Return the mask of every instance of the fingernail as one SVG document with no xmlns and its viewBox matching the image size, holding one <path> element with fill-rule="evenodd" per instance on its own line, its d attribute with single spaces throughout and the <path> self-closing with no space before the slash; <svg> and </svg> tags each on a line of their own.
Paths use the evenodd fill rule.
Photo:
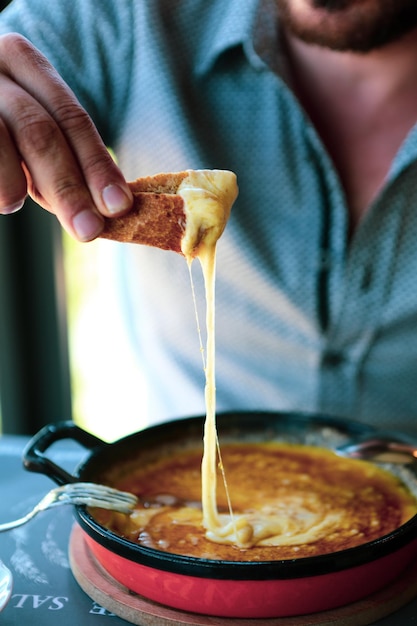
<svg viewBox="0 0 417 626">
<path fill-rule="evenodd" d="M 92 211 L 88 210 L 84 210 L 73 217 L 73 227 L 80 241 L 90 241 L 100 234 L 103 228 L 103 221 L 101 217 Z"/>
<path fill-rule="evenodd" d="M 120 186 L 112 184 L 104 188 L 102 194 L 102 198 L 105 205 L 109 213 L 114 214 L 122 212 L 127 210 L 131 206 L 132 202 L 132 197 L 125 192 Z"/>
<path fill-rule="evenodd" d="M 23 207 L 25 200 L 21 200 L 23 201 L 16 202 L 16 203 L 0 209 L 0 213 L 6 215 L 12 214 L 18 211 Z"/>
</svg>

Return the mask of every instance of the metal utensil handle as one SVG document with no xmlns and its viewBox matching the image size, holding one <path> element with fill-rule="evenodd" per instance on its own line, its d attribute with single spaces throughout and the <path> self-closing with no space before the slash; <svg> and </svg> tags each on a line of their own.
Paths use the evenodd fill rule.
<svg viewBox="0 0 417 626">
<path fill-rule="evenodd" d="M 49 477 L 59 485 L 75 482 L 79 480 L 79 478 L 70 474 L 65 470 L 56 464 L 44 454 L 52 444 L 58 441 L 66 439 L 70 439 L 74 440 L 84 447 L 90 450 L 110 445 L 105 442 L 77 426 L 73 421 L 64 421 L 45 426 L 30 440 L 23 452 L 23 462 L 24 466 L 28 471 L 41 473 Z"/>
<path fill-rule="evenodd" d="M 408 454 L 417 459 L 417 446 L 413 444 L 405 442 L 397 441 L 389 442 L 387 446 L 390 451 Z"/>
</svg>

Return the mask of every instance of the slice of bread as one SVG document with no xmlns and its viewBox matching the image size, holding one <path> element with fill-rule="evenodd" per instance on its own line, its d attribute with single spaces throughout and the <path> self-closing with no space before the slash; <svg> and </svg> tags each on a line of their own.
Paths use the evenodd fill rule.
<svg viewBox="0 0 417 626">
<path fill-rule="evenodd" d="M 183 198 L 176 193 L 180 184 L 187 175 L 186 171 L 177 173 L 161 174 L 141 178 L 129 183 L 134 199 L 133 207 L 128 213 L 122 216 L 113 218 L 105 218 L 105 227 L 100 237 L 122 242 L 134 243 L 152 246 L 181 253 L 181 242 L 185 232 L 186 217 Z"/>
<path fill-rule="evenodd" d="M 217 239 L 223 231 L 230 213 L 231 207 L 237 195 L 236 175 L 231 172 L 220 170 L 186 170 L 181 172 L 171 173 L 163 173 L 137 179 L 129 184 L 134 196 L 133 208 L 125 215 L 113 218 L 105 218 L 105 225 L 101 237 L 121 242 L 143 244 L 177 252 L 186 256 L 195 256 L 201 243 L 205 238 L 208 232 L 212 233 L 211 238 Z"/>
</svg>

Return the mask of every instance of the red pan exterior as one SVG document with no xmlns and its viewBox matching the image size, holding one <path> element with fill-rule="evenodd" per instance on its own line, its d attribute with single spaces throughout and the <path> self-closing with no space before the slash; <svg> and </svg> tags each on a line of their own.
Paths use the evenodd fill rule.
<svg viewBox="0 0 417 626">
<path fill-rule="evenodd" d="M 283 580 L 219 580 L 196 577 L 154 569 L 131 561 L 112 552 L 85 534 L 85 538 L 91 551 L 107 572 L 120 583 L 132 591 L 161 604 L 185 611 L 215 616 L 234 618 L 262 618 L 287 617 L 324 611 L 347 605 L 359 600 L 381 589 L 396 579 L 411 561 L 415 558 L 417 551 L 417 540 L 399 550 L 386 556 L 356 567 L 322 575 Z"/>
</svg>

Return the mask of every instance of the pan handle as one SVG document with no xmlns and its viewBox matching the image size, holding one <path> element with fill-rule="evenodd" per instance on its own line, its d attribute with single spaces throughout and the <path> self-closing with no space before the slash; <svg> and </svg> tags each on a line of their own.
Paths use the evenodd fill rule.
<svg viewBox="0 0 417 626">
<path fill-rule="evenodd" d="M 45 426 L 35 435 L 31 439 L 23 451 L 23 465 L 28 471 L 41 473 L 47 476 L 53 480 L 59 485 L 76 482 L 80 479 L 72 475 L 49 459 L 44 454 L 53 443 L 65 439 L 71 439 L 77 442 L 87 449 L 91 450 L 109 445 L 105 442 L 77 426 L 73 421 L 64 421 Z"/>
</svg>

